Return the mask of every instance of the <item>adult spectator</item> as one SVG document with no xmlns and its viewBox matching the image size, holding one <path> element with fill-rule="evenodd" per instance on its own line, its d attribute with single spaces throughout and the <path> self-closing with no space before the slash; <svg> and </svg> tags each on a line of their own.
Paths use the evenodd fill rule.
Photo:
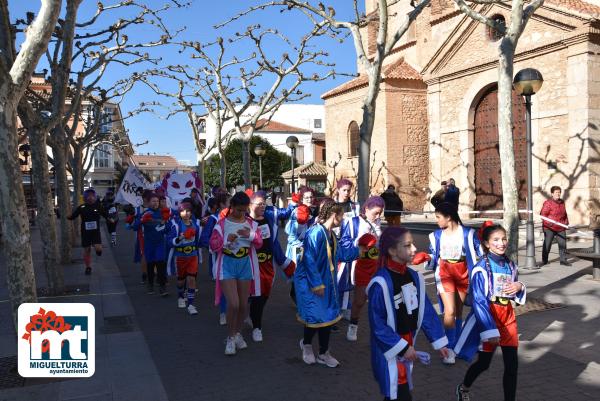
<svg viewBox="0 0 600 401">
<path fill-rule="evenodd" d="M 445 202 L 445 198 L 447 189 L 447 182 L 442 180 L 441 184 L 441 188 L 431 197 L 430 202 L 436 209 L 438 205 L 444 202 Z"/>
<path fill-rule="evenodd" d="M 540 212 L 540 215 L 554 221 L 543 220 L 544 240 L 542 254 L 542 266 L 548 263 L 548 257 L 554 238 L 557 241 L 559 249 L 560 265 L 567 266 L 571 266 L 566 257 L 566 228 L 553 222 L 558 222 L 564 225 L 569 224 L 564 201 L 561 198 L 562 189 L 558 186 L 552 186 L 550 191 L 551 193 L 551 198 L 545 201 Z"/>
<path fill-rule="evenodd" d="M 452 204 L 456 206 L 457 210 L 458 208 L 459 202 L 460 190 L 456 187 L 454 178 L 450 178 L 448 181 L 445 194 L 444 201 Z"/>
<path fill-rule="evenodd" d="M 401 217 L 403 209 L 403 202 L 399 196 L 395 191 L 395 185 L 389 185 L 385 191 L 380 195 L 384 200 L 385 206 L 384 211 L 384 215 L 385 219 L 390 226 L 396 226 L 401 224 Z"/>
</svg>

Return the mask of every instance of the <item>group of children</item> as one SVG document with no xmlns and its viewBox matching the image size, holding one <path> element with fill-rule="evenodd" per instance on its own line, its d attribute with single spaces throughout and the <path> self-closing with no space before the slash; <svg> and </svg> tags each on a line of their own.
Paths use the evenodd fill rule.
<svg viewBox="0 0 600 401">
<path fill-rule="evenodd" d="M 352 182 L 340 179 L 335 197 L 316 202 L 316 191 L 303 186 L 287 208 L 268 207 L 265 192 L 239 192 L 231 197 L 219 189 L 207 200 L 203 217 L 195 215 L 190 200 L 184 199 L 173 212 L 158 193 L 149 192 L 144 195 L 144 204 L 127 218 L 127 226 L 137 233 L 136 260 L 142 263 L 143 279 L 150 293 L 154 293 L 154 278 L 158 281 L 160 295 L 167 295 L 167 274 L 176 275 L 178 306 L 193 315 L 198 313 L 194 301 L 201 248 L 208 248 L 210 273 L 215 280 L 215 304 L 221 306 L 220 323 L 227 324 L 225 355 L 232 355 L 248 346 L 241 332 L 245 320 L 251 320 L 253 342 L 263 341 L 262 316 L 273 285 L 277 265 L 291 282 L 291 295 L 297 307 L 297 318 L 304 326 L 300 347 L 304 363 L 336 367 L 340 363 L 329 351 L 330 335 L 344 315 L 349 321 L 346 340 L 356 341 L 361 310 L 368 303 L 372 368 L 385 399 L 411 400 L 411 373 L 415 362 L 429 363 L 429 353 L 415 350 L 415 341 L 421 330 L 446 364 L 454 364 L 456 356 L 469 360 L 478 352 L 478 357 L 455 390 L 458 401 L 469 400 L 469 389 L 479 374 L 488 369 L 495 347 L 501 346 L 505 363 L 504 386 L 505 400 L 514 400 L 516 395 L 518 338 L 512 302 L 525 302 L 525 286 L 518 281 L 516 264 L 505 255 L 507 246 L 506 232 L 501 226 L 487 223 L 478 231 L 463 225 L 453 204 L 441 203 L 435 211 L 438 228 L 430 235 L 430 252 L 417 252 L 410 232 L 402 226 L 392 226 L 382 230 L 380 218 L 385 208 L 382 197 L 372 196 L 360 207 L 350 200 Z M 443 317 L 441 321 L 426 294 L 423 274 L 412 267 L 422 265 L 433 271 Z M 287 246 L 284 253 L 278 241 L 279 221 L 286 221 Z M 316 333 L 320 339 L 316 355 L 311 344 Z M 471 310 L 463 324 L 462 309 L 466 303 Z M 87 204 L 77 214 L 89 213 Z M 82 233 L 88 235 L 87 225 L 82 224 Z"/>
</svg>

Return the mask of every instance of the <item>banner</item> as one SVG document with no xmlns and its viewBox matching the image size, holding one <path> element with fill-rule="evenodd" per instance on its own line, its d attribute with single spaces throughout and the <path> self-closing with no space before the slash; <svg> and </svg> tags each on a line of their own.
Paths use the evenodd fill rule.
<svg viewBox="0 0 600 401">
<path fill-rule="evenodd" d="M 130 166 L 127 170 L 118 192 L 115 198 L 115 203 L 126 204 L 130 204 L 134 206 L 140 206 L 142 203 L 142 194 L 145 189 L 149 189 L 153 190 L 154 186 L 145 178 L 137 168 Z"/>
<path fill-rule="evenodd" d="M 162 180 L 161 187 L 165 192 L 166 195 L 170 200 L 173 206 L 176 207 L 179 203 L 183 199 L 191 196 L 191 191 L 195 188 L 202 194 L 202 183 L 197 173 L 193 172 L 181 173 L 182 172 L 172 171 L 174 172 L 167 173 Z"/>
</svg>

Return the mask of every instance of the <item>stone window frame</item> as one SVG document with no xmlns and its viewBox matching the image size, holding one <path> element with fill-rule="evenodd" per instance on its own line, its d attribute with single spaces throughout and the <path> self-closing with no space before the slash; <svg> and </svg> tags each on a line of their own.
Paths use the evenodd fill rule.
<svg viewBox="0 0 600 401">
<path fill-rule="evenodd" d="M 360 134 L 360 127 L 357 122 L 353 120 L 349 123 L 347 131 L 348 141 L 348 158 L 358 157 L 358 153 Z"/>
</svg>

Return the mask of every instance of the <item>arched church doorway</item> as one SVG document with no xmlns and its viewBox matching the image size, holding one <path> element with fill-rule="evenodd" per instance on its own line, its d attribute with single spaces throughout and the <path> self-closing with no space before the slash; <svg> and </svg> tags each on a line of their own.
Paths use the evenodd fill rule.
<svg viewBox="0 0 600 401">
<path fill-rule="evenodd" d="M 493 86 L 483 95 L 475 107 L 474 120 L 474 163 L 475 177 L 474 181 L 476 198 L 475 203 L 475 210 L 503 210 L 503 204 L 501 170 L 498 136 L 498 107 L 497 86 Z M 519 194 L 519 209 L 526 209 L 527 181 L 525 108 L 524 100 L 513 92 L 512 100 L 513 104 L 513 134 L 517 183 Z"/>
</svg>

